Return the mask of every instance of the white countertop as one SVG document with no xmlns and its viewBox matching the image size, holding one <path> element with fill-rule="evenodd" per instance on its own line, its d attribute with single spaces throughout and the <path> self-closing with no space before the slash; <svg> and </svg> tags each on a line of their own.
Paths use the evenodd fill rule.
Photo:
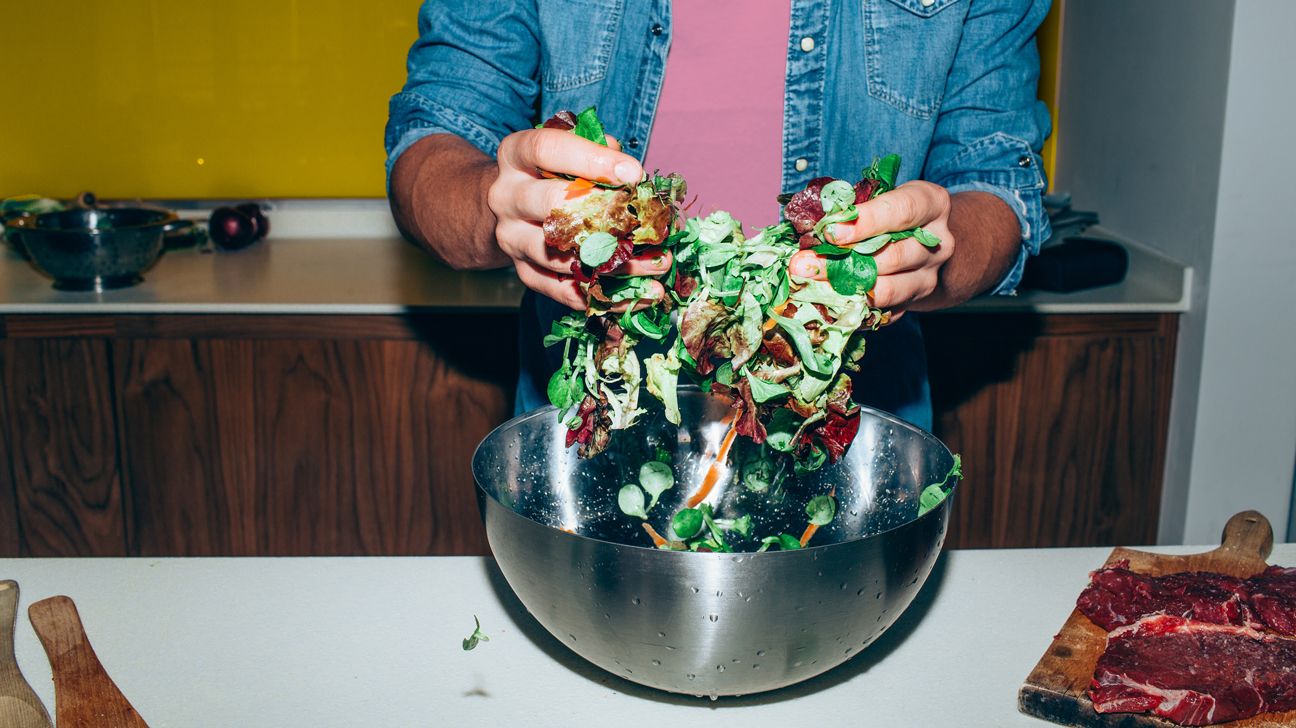
<svg viewBox="0 0 1296 728">
<path fill-rule="evenodd" d="M 638 726 L 712 725 L 773 726 L 1047 726 L 1016 711 L 1016 691 L 1068 616 L 1090 570 L 1102 564 L 1110 548 L 956 551 L 944 554 L 916 600 L 891 630 L 853 660 L 810 681 L 771 693 L 712 701 L 657 692 L 603 672 L 570 652 L 526 615 L 489 560 L 480 557 L 259 559 L 0 559 L 0 577 L 18 580 L 22 591 L 15 649 L 24 674 L 53 714 L 53 689 L 47 660 L 25 616 L 29 603 L 58 593 L 73 597 L 97 654 L 116 683 L 153 728 L 336 726 L 587 726 L 631 718 Z M 492 640 L 464 653 L 459 642 L 472 631 L 474 613 Z M 1296 544 L 1275 546 L 1272 563 L 1296 563 Z M 1191 553 L 1205 548 L 1166 547 L 1162 553 Z"/>
<path fill-rule="evenodd" d="M 8 245 L 0 246 L 0 314 L 397 314 L 423 310 L 458 309 L 511 311 L 517 307 L 524 289 L 510 270 L 463 273 L 449 269 L 399 237 L 384 200 L 278 200 L 267 213 L 271 221 L 271 237 L 242 251 L 208 251 L 186 248 L 168 251 L 144 276 L 144 282 L 136 287 L 100 293 L 61 292 Z M 1029 291 L 1017 296 L 983 297 L 952 310 L 956 312 L 1120 313 L 1187 312 L 1192 270 L 1132 242 L 1122 241 L 1130 252 L 1130 269 L 1126 280 L 1120 284 L 1068 294 Z M 183 218 L 204 213 L 182 211 Z"/>
</svg>

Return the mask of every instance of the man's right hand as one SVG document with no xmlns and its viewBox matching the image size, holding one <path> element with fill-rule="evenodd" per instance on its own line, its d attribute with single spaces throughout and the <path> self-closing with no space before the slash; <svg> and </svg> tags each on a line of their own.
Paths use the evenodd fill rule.
<svg viewBox="0 0 1296 728">
<path fill-rule="evenodd" d="M 609 137 L 609 147 L 598 145 L 566 131 L 551 129 L 530 129 L 511 134 L 503 140 L 497 152 L 498 175 L 488 190 L 487 203 L 496 218 L 495 237 L 500 249 L 512 260 L 520 280 L 531 289 L 578 310 L 586 308 L 585 294 L 572 275 L 573 254 L 545 246 L 542 225 L 551 210 L 568 203 L 568 180 L 544 178 L 541 171 L 615 184 L 637 184 L 643 177 L 642 167 L 635 159 L 619 151 L 619 145 Z M 641 252 L 616 271 L 615 275 L 662 275 L 671 268 L 670 254 L 654 248 Z M 664 288 L 654 281 L 659 291 L 658 297 L 664 296 Z"/>
</svg>

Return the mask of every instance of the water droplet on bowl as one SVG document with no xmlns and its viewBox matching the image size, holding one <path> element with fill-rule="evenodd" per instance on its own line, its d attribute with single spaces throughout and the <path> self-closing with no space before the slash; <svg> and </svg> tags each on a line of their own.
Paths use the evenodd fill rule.
<svg viewBox="0 0 1296 728">
<path fill-rule="evenodd" d="M 659 631 L 656 635 L 660 638 L 664 638 L 666 637 L 666 633 Z"/>
<path fill-rule="evenodd" d="M 651 664 L 655 666 L 659 666 L 661 665 L 661 661 L 657 659 L 651 659 Z"/>
<path fill-rule="evenodd" d="M 716 666 L 717 671 L 722 672 L 726 670 L 725 666 L 721 664 Z"/>
<path fill-rule="evenodd" d="M 696 679 L 696 675 L 694 674 L 687 674 L 686 676 L 688 680 L 692 681 Z"/>
<path fill-rule="evenodd" d="M 574 634 L 569 633 L 569 637 L 572 642 L 576 641 L 576 636 L 575 638 Z"/>
<path fill-rule="evenodd" d="M 637 606 L 641 604 L 641 599 L 638 597 L 634 597 L 632 600 L 632 604 Z"/>
<path fill-rule="evenodd" d="M 718 695 L 714 694 L 712 694 L 708 696 L 710 700 L 714 702 L 718 700 Z"/>
<path fill-rule="evenodd" d="M 717 590 L 715 594 L 715 596 L 719 597 L 723 596 L 723 592 L 721 590 Z"/>
<path fill-rule="evenodd" d="M 712 622 L 714 623 L 718 621 L 719 617 L 719 615 L 715 613 L 712 613 L 708 615 L 708 619 Z"/>
<path fill-rule="evenodd" d="M 699 593 L 700 590 L 699 587 L 694 586 L 693 588 L 692 586 L 692 592 L 695 594 Z"/>
<path fill-rule="evenodd" d="M 847 588 L 847 584 L 846 582 L 842 582 L 839 587 L 841 590 L 845 590 Z"/>
<path fill-rule="evenodd" d="M 766 652 L 765 650 L 757 650 L 756 652 L 756 656 L 761 657 L 759 656 L 763 656 L 767 653 Z"/>
<path fill-rule="evenodd" d="M 860 588 L 857 592 L 857 596 L 863 597 L 865 590 L 864 588 Z"/>
<path fill-rule="evenodd" d="M 803 661 L 798 661 L 793 662 L 793 667 L 800 667 L 804 664 Z"/>
<path fill-rule="evenodd" d="M 758 664 L 753 664 L 752 668 L 756 670 L 760 669 L 760 665 Z"/>
<path fill-rule="evenodd" d="M 875 594 L 875 599 L 881 599 L 882 595 L 882 591 L 881 593 L 880 591 Z"/>
</svg>

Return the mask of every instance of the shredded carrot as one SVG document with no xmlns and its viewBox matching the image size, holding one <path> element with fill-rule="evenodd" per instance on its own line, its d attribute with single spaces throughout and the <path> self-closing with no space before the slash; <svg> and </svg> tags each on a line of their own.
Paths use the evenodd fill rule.
<svg viewBox="0 0 1296 728">
<path fill-rule="evenodd" d="M 660 535 L 650 524 L 645 522 L 642 525 L 644 529 L 652 540 L 655 547 L 659 548 L 667 543 L 667 540 Z"/>
<path fill-rule="evenodd" d="M 802 547 L 805 547 L 809 541 L 813 536 L 819 527 L 818 525 L 811 523 L 808 524 L 800 538 L 800 543 Z"/>
<path fill-rule="evenodd" d="M 808 523 L 800 538 L 800 545 L 804 548 L 819 528 L 819 526 L 812 523 Z M 835 496 L 835 488 L 833 488 L 828 495 Z"/>
<path fill-rule="evenodd" d="M 772 314 L 781 316 L 791 300 L 789 299 L 771 309 Z M 774 318 L 770 318 L 763 326 L 763 331 L 771 331 L 777 324 L 777 320 Z"/>
<path fill-rule="evenodd" d="M 584 195 L 595 186 L 593 182 L 587 179 L 581 178 L 574 178 L 566 187 L 566 199 L 571 200 Z"/>
<path fill-rule="evenodd" d="M 700 486 L 686 501 L 686 507 L 695 508 L 707 497 L 720 478 L 721 467 L 725 461 L 736 435 L 736 428 L 732 424 L 723 439 L 715 459 L 709 467 Z M 732 415 L 724 420 L 727 424 L 732 422 Z"/>
<path fill-rule="evenodd" d="M 564 532 L 575 535 L 576 532 L 570 527 L 563 526 L 558 529 Z"/>
</svg>

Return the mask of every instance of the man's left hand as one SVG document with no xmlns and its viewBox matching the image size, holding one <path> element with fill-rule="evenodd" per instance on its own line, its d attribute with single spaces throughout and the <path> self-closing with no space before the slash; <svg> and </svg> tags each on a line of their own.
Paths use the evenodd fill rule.
<svg viewBox="0 0 1296 728">
<path fill-rule="evenodd" d="M 931 299 L 938 288 L 941 268 L 953 255 L 956 242 L 949 228 L 950 196 L 944 187 L 924 181 L 911 181 L 857 206 L 858 217 L 854 222 L 834 224 L 828 231 L 827 238 L 838 245 L 847 245 L 868 239 L 882 233 L 908 230 L 919 226 L 941 240 L 938 246 L 929 249 L 913 238 L 892 242 L 874 255 L 879 277 L 871 294 L 874 307 L 891 310 L 895 318 L 907 309 L 924 310 L 940 307 L 940 302 Z M 816 277 L 813 270 L 824 271 L 824 263 L 799 255 L 792 263 L 793 275 Z"/>
</svg>

